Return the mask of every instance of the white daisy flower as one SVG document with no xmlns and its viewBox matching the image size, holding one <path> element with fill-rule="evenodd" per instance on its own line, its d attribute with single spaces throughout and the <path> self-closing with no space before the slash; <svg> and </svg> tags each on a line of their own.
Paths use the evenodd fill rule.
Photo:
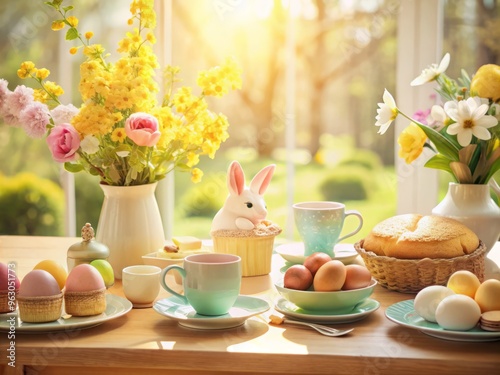
<svg viewBox="0 0 500 375">
<path fill-rule="evenodd" d="M 494 116 L 489 115 L 485 115 L 488 110 L 488 105 L 482 104 L 480 98 L 476 97 L 473 97 L 457 102 L 452 101 L 445 103 L 445 111 L 450 118 L 457 122 L 447 127 L 447 133 L 451 135 L 457 135 L 457 140 L 462 147 L 468 146 L 472 140 L 472 136 L 482 140 L 488 140 L 492 137 L 488 129 L 497 125 L 498 121 Z"/>
<path fill-rule="evenodd" d="M 377 109 L 376 123 L 375 124 L 376 126 L 380 126 L 378 133 L 383 135 L 387 130 L 392 122 L 394 121 L 398 114 L 398 112 L 395 101 L 392 95 L 385 89 L 383 96 L 384 103 L 378 103 L 379 109 Z"/>
<path fill-rule="evenodd" d="M 417 86 L 433 81 L 449 67 L 450 57 L 449 53 L 446 53 L 439 65 L 435 64 L 431 64 L 428 68 L 424 69 L 420 75 L 413 80 L 410 84 L 412 86 Z"/>
<path fill-rule="evenodd" d="M 445 125 L 449 119 L 443 107 L 439 105 L 434 105 L 431 109 L 430 117 L 432 120 L 430 124 L 429 125 L 433 128 L 438 131 L 442 129 Z"/>
</svg>

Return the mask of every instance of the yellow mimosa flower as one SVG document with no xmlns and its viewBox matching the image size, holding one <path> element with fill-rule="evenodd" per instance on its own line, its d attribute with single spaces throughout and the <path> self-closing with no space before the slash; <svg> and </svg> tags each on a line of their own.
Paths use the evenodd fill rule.
<svg viewBox="0 0 500 375">
<path fill-rule="evenodd" d="M 191 178 L 192 182 L 197 183 L 201 181 L 203 176 L 203 171 L 198 168 L 193 168 L 191 172 Z"/>
<path fill-rule="evenodd" d="M 73 16 L 68 16 L 66 20 L 71 26 L 72 27 L 76 28 L 78 25 L 79 21 L 77 17 Z"/>
<path fill-rule="evenodd" d="M 47 78 L 50 74 L 50 72 L 49 70 L 45 68 L 40 68 L 42 69 L 38 69 L 36 73 L 36 77 L 42 80 Z"/>
<path fill-rule="evenodd" d="M 65 24 L 63 21 L 59 20 L 55 21 L 53 21 L 51 25 L 51 29 L 54 31 L 58 31 L 64 28 Z"/>
<path fill-rule="evenodd" d="M 19 78 L 24 79 L 30 77 L 30 73 L 32 73 L 36 74 L 35 65 L 32 61 L 26 61 L 21 64 L 20 69 L 18 69 L 17 74 Z"/>
</svg>

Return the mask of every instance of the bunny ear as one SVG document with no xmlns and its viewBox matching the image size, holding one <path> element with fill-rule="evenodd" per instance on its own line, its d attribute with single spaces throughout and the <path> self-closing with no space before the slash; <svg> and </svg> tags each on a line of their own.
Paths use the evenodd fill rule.
<svg viewBox="0 0 500 375">
<path fill-rule="evenodd" d="M 264 168 L 255 175 L 250 184 L 250 189 L 251 191 L 260 195 L 263 195 L 269 185 L 275 169 L 275 163 Z"/>
<path fill-rule="evenodd" d="M 244 173 L 241 166 L 237 161 L 233 161 L 229 167 L 227 178 L 227 183 L 228 189 L 231 195 L 240 195 L 243 191 L 245 187 L 245 178 Z"/>
</svg>

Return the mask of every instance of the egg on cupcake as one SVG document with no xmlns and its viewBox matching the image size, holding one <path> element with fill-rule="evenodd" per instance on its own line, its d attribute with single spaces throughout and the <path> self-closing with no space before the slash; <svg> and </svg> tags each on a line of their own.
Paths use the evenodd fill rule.
<svg viewBox="0 0 500 375">
<path fill-rule="evenodd" d="M 19 317 L 23 322 L 32 323 L 42 323 L 54 321 L 60 318 L 62 309 L 63 295 L 57 281 L 49 272 L 39 269 L 31 271 L 23 278 L 19 288 L 19 292 L 17 298 L 19 309 Z"/>
<path fill-rule="evenodd" d="M 89 316 L 101 314 L 106 310 L 106 287 L 102 276 L 96 268 L 88 264 L 81 264 L 74 267 L 70 272 L 66 280 L 65 294 L 64 295 L 66 313 L 75 316 Z"/>
</svg>

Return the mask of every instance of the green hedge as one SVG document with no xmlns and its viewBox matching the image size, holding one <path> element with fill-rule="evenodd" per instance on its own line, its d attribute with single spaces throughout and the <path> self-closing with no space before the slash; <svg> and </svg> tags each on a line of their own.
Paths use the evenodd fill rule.
<svg viewBox="0 0 500 375">
<path fill-rule="evenodd" d="M 344 159 L 339 162 L 338 167 L 351 167 L 360 166 L 372 171 L 377 170 L 382 168 L 383 166 L 381 159 L 378 154 L 374 153 L 373 151 L 361 149 L 356 149 L 351 153 Z"/>
<path fill-rule="evenodd" d="M 214 173 L 208 176 L 204 177 L 202 181 L 191 188 L 181 197 L 181 204 L 176 208 L 180 208 L 184 211 L 182 216 L 189 217 L 213 217 L 222 206 L 227 196 L 226 175 L 223 171 L 219 173 Z"/>
<path fill-rule="evenodd" d="M 328 201 L 336 201 L 341 202 L 351 200 L 365 200 L 369 198 L 371 178 L 370 179 L 370 174 L 364 167 L 344 167 L 336 167 L 323 181 L 320 185 L 320 190 L 324 199 Z"/>
<path fill-rule="evenodd" d="M 21 173 L 11 177 L 0 176 L 0 234 L 19 235 L 63 235 L 64 231 L 63 221 L 64 209 L 64 193 L 61 187 L 50 180 L 41 178 L 31 173 Z"/>
</svg>

